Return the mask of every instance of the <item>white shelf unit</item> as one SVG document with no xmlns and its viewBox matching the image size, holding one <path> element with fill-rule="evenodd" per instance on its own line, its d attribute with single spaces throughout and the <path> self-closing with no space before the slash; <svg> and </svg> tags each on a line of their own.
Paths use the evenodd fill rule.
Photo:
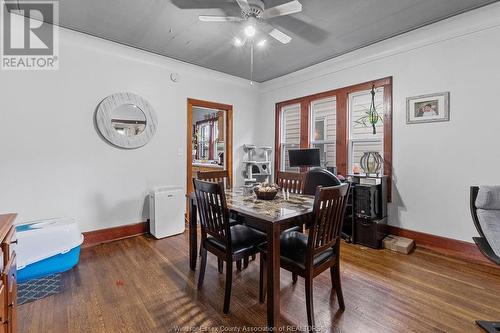
<svg viewBox="0 0 500 333">
<path fill-rule="evenodd" d="M 270 156 L 273 148 L 266 146 L 258 146 L 249 144 L 245 144 L 243 147 L 246 157 L 242 163 L 244 164 L 244 178 L 245 184 L 249 184 L 257 182 L 265 182 L 272 183 L 272 166 Z"/>
</svg>

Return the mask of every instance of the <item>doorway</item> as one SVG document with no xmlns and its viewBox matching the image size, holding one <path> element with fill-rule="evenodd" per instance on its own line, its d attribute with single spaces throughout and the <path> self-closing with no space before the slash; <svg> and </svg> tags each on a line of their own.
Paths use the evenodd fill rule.
<svg viewBox="0 0 500 333">
<path fill-rule="evenodd" d="M 187 171 L 186 188 L 189 195 L 193 190 L 193 179 L 198 171 L 206 171 L 227 170 L 228 174 L 227 187 L 231 187 L 232 183 L 233 155 L 232 143 L 233 135 L 232 131 L 233 125 L 233 106 L 225 104 L 193 99 L 188 98 L 187 103 Z"/>
</svg>

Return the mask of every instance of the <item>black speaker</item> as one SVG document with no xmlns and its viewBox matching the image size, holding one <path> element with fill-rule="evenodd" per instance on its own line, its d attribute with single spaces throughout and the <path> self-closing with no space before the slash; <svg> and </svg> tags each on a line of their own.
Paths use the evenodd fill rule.
<svg viewBox="0 0 500 333">
<path fill-rule="evenodd" d="M 380 183 L 382 184 L 376 185 L 363 185 L 357 184 L 355 187 L 354 202 L 355 212 L 356 216 L 367 218 L 376 218 L 380 219 L 387 216 L 387 195 L 385 189 L 385 182 Z"/>
<path fill-rule="evenodd" d="M 354 204 L 355 210 L 355 215 L 360 217 L 367 218 L 377 218 L 377 202 L 378 198 L 376 186 L 356 185 L 354 198 L 355 202 Z"/>
<path fill-rule="evenodd" d="M 374 180 L 374 178 L 360 177 L 352 176 L 355 184 L 353 194 L 354 217 L 353 220 L 353 235 L 354 243 L 356 243 L 375 248 L 380 248 L 382 239 L 387 233 L 387 180 L 386 176 Z"/>
</svg>

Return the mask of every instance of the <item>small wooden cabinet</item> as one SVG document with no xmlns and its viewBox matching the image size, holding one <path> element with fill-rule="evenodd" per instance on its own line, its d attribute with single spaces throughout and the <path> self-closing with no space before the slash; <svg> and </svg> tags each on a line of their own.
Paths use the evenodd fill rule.
<svg viewBox="0 0 500 333">
<path fill-rule="evenodd" d="M 13 333 L 17 332 L 17 268 L 15 247 L 17 243 L 16 233 L 14 223 L 17 214 L 4 214 L 0 216 L 0 240 L 1 260 L 0 299 L 0 333 Z"/>
</svg>

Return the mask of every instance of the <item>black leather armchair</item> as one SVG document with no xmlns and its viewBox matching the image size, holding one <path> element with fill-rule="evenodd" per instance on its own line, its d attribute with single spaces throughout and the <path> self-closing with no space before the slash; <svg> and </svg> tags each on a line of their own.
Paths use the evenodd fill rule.
<svg viewBox="0 0 500 333">
<path fill-rule="evenodd" d="M 476 206 L 476 200 L 478 196 L 479 191 L 479 187 L 473 185 L 470 189 L 470 206 L 472 218 L 475 226 L 478 232 L 480 237 L 473 237 L 474 241 L 484 256 L 498 265 L 500 265 L 500 258 L 494 251 L 489 243 L 482 227 L 478 215 L 478 209 Z"/>
<path fill-rule="evenodd" d="M 497 255 L 491 245 L 488 241 L 488 237 L 497 237 L 498 233 L 495 235 L 486 235 L 481 222 L 487 224 L 489 218 L 495 220 L 495 222 L 500 223 L 497 219 L 499 214 L 499 203 L 498 196 L 490 193 L 486 194 L 479 202 L 479 208 L 477 205 L 480 188 L 476 186 L 472 186 L 470 189 L 470 207 L 473 221 L 480 237 L 473 237 L 474 241 L 484 256 L 498 265 L 500 265 L 500 256 Z M 500 321 L 491 321 L 477 320 L 476 323 L 488 333 L 500 332 Z M 485 192 L 491 191 L 493 189 L 485 187 Z M 498 188 L 495 189 L 498 195 Z M 494 213 L 490 213 L 492 210 Z"/>
<path fill-rule="evenodd" d="M 304 184 L 304 194 L 311 195 L 315 195 L 317 186 L 321 186 L 326 187 L 337 186 L 341 184 L 340 180 L 332 173 L 326 169 L 320 168 L 315 168 L 310 170 L 306 174 Z"/>
</svg>

